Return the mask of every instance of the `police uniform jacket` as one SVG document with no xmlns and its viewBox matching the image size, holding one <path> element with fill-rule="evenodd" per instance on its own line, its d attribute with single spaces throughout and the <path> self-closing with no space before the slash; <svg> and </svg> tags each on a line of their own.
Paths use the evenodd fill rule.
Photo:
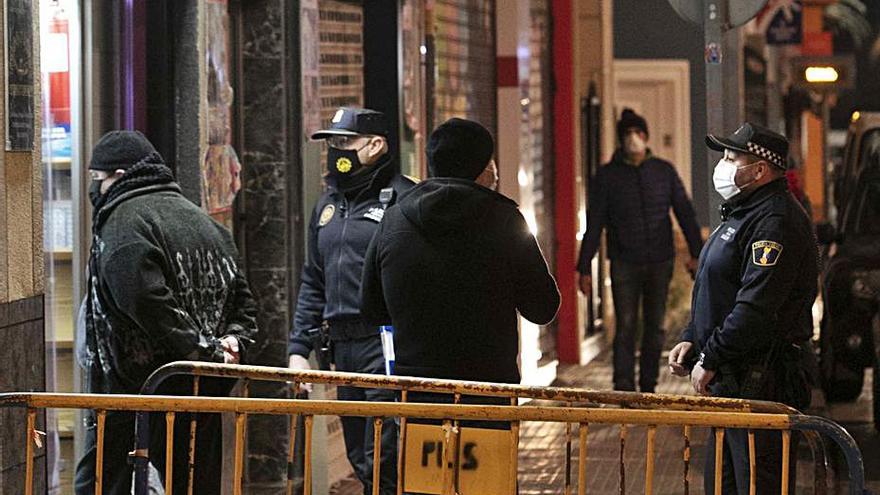
<svg viewBox="0 0 880 495">
<path fill-rule="evenodd" d="M 359 190 L 344 192 L 328 177 L 328 190 L 319 198 L 312 213 L 308 231 L 307 260 L 302 271 L 301 284 L 288 347 L 288 353 L 308 356 L 312 349 L 311 343 L 306 337 L 303 331 L 321 326 L 325 320 L 331 323 L 331 336 L 334 336 L 333 323 L 360 322 L 360 287 L 365 254 L 372 238 L 383 218 L 386 205 L 379 200 L 382 189 L 393 188 L 395 199 L 414 186 L 413 181 L 397 173 L 390 155 L 386 154 L 377 164 L 371 180 Z M 378 334 L 378 327 L 371 328 L 371 332 Z"/>
<path fill-rule="evenodd" d="M 742 370 L 744 364 L 759 362 L 767 356 L 773 344 L 781 341 L 793 343 L 808 340 L 812 331 L 811 307 L 817 292 L 818 251 L 811 224 L 803 209 L 788 191 L 786 179 L 782 178 L 764 186 L 744 198 L 737 198 L 722 206 L 722 223 L 714 232 L 702 252 L 693 291 L 691 320 L 681 339 L 694 343 L 705 369 L 718 371 L 723 365 Z"/>
</svg>

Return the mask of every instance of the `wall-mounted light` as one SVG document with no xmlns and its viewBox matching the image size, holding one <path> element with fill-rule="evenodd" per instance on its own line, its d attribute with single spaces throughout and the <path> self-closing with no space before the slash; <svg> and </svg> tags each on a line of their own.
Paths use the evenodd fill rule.
<svg viewBox="0 0 880 495">
<path fill-rule="evenodd" d="M 813 66 L 805 68 L 805 80 L 810 83 L 834 83 L 838 81 L 839 77 L 838 70 L 834 67 L 826 66 L 824 67 Z"/>
</svg>

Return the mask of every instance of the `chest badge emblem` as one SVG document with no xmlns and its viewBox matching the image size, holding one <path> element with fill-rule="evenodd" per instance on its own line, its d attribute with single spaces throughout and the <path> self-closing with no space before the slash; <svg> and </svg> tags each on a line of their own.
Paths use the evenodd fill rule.
<svg viewBox="0 0 880 495">
<path fill-rule="evenodd" d="M 328 224 L 332 219 L 334 215 L 335 211 L 335 206 L 331 204 L 327 204 L 322 210 L 319 218 L 318 226 L 322 227 Z"/>
<path fill-rule="evenodd" d="M 764 240 L 753 243 L 752 247 L 753 255 L 753 263 L 758 266 L 766 267 L 775 266 L 777 263 L 783 249 L 782 245 L 773 241 Z"/>
</svg>

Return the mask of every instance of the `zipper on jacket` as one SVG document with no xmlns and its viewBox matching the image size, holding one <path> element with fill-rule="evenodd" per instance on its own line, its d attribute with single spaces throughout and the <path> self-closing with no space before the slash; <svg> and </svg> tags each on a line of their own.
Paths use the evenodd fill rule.
<svg viewBox="0 0 880 495">
<path fill-rule="evenodd" d="M 343 308 L 343 299 L 341 295 L 342 263 L 343 252 L 345 243 L 345 239 L 349 214 L 348 201 L 343 193 L 340 205 L 340 209 L 342 213 L 342 222 L 343 222 L 340 236 L 339 249 L 337 255 L 337 290 L 338 310 L 341 315 Z"/>
<path fill-rule="evenodd" d="M 645 193 L 641 170 L 644 164 L 634 168 L 637 176 L 641 214 L 641 219 L 643 227 L 643 232 L 645 245 L 648 245 L 650 236 L 648 230 L 647 215 L 645 205 Z M 647 262 L 647 259 L 642 259 L 643 263 Z"/>
</svg>

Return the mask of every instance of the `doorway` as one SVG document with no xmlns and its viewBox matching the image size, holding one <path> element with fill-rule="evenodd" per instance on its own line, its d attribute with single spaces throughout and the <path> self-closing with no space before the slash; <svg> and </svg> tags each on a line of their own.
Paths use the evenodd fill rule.
<svg viewBox="0 0 880 495">
<path fill-rule="evenodd" d="M 690 69 L 688 60 L 662 60 L 616 59 L 613 68 L 615 104 L 614 113 L 618 118 L 624 108 L 631 108 L 647 120 L 650 133 L 649 146 L 655 155 L 672 163 L 676 168 L 688 193 L 692 197 L 691 144 Z"/>
</svg>

